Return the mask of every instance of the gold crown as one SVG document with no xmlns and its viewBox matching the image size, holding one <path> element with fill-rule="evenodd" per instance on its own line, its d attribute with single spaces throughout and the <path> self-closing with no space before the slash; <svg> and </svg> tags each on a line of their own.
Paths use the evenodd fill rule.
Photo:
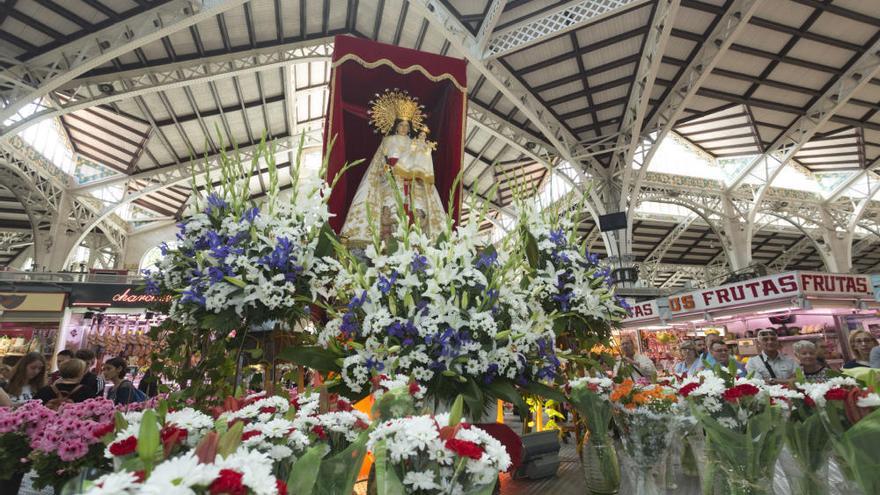
<svg viewBox="0 0 880 495">
<path fill-rule="evenodd" d="M 387 90 L 381 95 L 377 94 L 375 99 L 370 102 L 370 123 L 383 135 L 388 134 L 393 128 L 397 120 L 409 122 L 412 129 L 418 129 L 423 127 L 424 116 L 423 109 L 416 98 L 411 96 L 406 90 L 394 89 Z"/>
</svg>

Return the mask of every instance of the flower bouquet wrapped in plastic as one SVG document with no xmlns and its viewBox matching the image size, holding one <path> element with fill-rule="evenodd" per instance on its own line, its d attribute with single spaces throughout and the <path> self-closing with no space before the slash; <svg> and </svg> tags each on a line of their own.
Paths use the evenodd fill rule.
<svg viewBox="0 0 880 495">
<path fill-rule="evenodd" d="M 587 488 L 594 494 L 612 494 L 618 492 L 620 485 L 620 467 L 616 450 L 609 435 L 609 428 L 612 417 L 612 405 L 608 398 L 614 382 L 607 378 L 583 377 L 570 382 L 569 402 L 577 411 L 586 424 L 588 436 L 585 440 L 581 456 Z"/>
<path fill-rule="evenodd" d="M 376 495 L 440 495 L 451 494 L 474 495 L 491 495 L 497 481 L 498 473 L 507 469 L 510 463 L 510 458 L 505 449 L 498 441 L 482 430 L 461 421 L 462 401 L 457 399 L 450 414 L 411 416 L 385 421 L 371 433 L 368 445 L 376 457 Z"/>
<path fill-rule="evenodd" d="M 820 411 L 815 402 L 808 394 L 809 384 L 801 383 L 794 387 L 801 395 L 791 399 L 791 413 L 785 425 L 785 442 L 788 452 L 783 454 L 781 462 L 792 492 L 805 495 L 825 495 L 829 494 L 828 464 L 831 448 L 830 437 L 822 421 Z"/>
<path fill-rule="evenodd" d="M 615 385 L 610 394 L 615 422 L 619 428 L 629 476 L 633 484 L 633 493 L 644 495 L 662 494 L 665 489 L 660 487 L 665 483 L 666 457 L 674 434 L 676 430 L 678 397 L 670 387 L 655 384 L 641 385 L 627 378 L 622 383 Z"/>
<path fill-rule="evenodd" d="M 784 443 L 785 400 L 787 396 L 798 395 L 779 386 L 769 386 L 760 381 L 737 379 L 731 374 L 717 374 L 710 370 L 703 370 L 685 384 L 679 391 L 690 403 L 692 413 L 704 430 L 708 443 L 709 461 L 723 471 L 730 493 L 734 495 L 762 495 L 772 493 L 774 469 Z"/>
<path fill-rule="evenodd" d="M 880 441 L 880 397 L 877 393 L 863 387 L 854 379 L 840 377 L 821 383 L 812 384 L 806 389 L 809 397 L 820 411 L 820 416 L 830 435 L 831 445 L 845 478 L 854 481 L 865 494 L 880 493 L 880 461 L 878 456 Z"/>
</svg>

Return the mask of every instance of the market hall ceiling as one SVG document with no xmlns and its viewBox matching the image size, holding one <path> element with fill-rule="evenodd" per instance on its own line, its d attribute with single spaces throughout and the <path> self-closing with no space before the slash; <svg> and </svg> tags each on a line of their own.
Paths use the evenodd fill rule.
<svg viewBox="0 0 880 495">
<path fill-rule="evenodd" d="M 99 164 L 107 171 L 99 184 L 123 184 L 142 214 L 168 218 L 183 215 L 190 194 L 188 181 L 158 188 L 151 177 L 234 143 L 242 148 L 255 144 L 264 133 L 276 139 L 321 130 L 329 75 L 328 52 L 299 53 L 304 61 L 293 66 L 256 63 L 271 54 L 329 42 L 334 35 L 345 34 L 452 56 L 462 56 L 446 28 L 424 19 L 416 0 L 238 0 L 218 14 L 119 55 L 65 83 L 51 94 L 58 106 L 72 105 L 82 98 L 95 102 L 59 117 L 65 136 L 82 159 Z M 727 158 L 764 153 L 880 39 L 880 1 L 773 0 L 761 2 L 677 118 L 673 132 L 710 157 Z M 560 131 L 583 143 L 593 143 L 621 132 L 639 64 L 660 4 L 656 1 L 604 0 L 600 1 L 442 0 L 437 6 L 451 13 L 468 34 L 480 40 L 486 64 L 494 64 L 512 75 Z M 469 89 L 472 112 L 466 136 L 465 187 L 474 198 L 486 198 L 498 183 L 493 220 L 512 203 L 514 185 L 538 187 L 558 160 L 542 127 L 471 63 L 469 67 Z M 0 10 L 0 55 L 22 63 L 88 37 L 99 30 L 144 18 L 151 9 L 178 2 L 135 0 L 6 0 Z M 848 172 L 876 167 L 880 153 L 880 79 L 872 78 L 831 115 L 793 158 L 793 165 L 818 173 Z M 715 0 L 681 0 L 658 64 L 645 115 L 645 123 L 671 98 L 703 45 L 719 41 L 707 38 L 732 11 L 754 2 Z M 776 256 L 803 237 L 770 228 L 761 231 L 780 242 L 755 239 L 756 259 L 767 246 L 778 245 Z M 637 258 L 644 259 L 662 238 L 636 227 L 635 242 Z M 821 267 L 821 258 L 808 247 L 788 268 Z M 678 257 L 666 254 L 677 263 L 699 265 L 707 262 L 706 256 L 697 256 L 694 249 Z M 697 221 L 680 237 L 703 241 L 710 238 Z M 20 227 L 22 210 L 0 216 L 2 227 Z M 608 167 L 613 153 L 597 146 L 592 163 Z M 252 180 L 253 194 L 260 195 L 266 184 L 262 173 Z M 211 64 L 210 77 L 189 77 L 185 74 Z M 647 222 L 659 229 L 675 229 L 671 219 Z M 493 130 L 492 122 L 506 122 L 516 133 Z M 5 201 L 3 211 L 15 211 L 15 201 Z M 599 13 L 600 4 L 618 7 Z M 221 2 L 205 0 L 203 9 Z M 250 56 L 253 66 L 240 64 Z M 91 93 L 73 93 L 86 87 Z"/>
</svg>

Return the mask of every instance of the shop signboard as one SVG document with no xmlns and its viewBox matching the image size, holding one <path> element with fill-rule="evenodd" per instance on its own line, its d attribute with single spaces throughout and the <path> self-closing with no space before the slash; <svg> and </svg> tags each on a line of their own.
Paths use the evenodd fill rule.
<svg viewBox="0 0 880 495">
<path fill-rule="evenodd" d="M 170 302 L 170 296 L 155 296 L 146 293 L 143 287 L 125 284 L 70 284 L 71 292 L 70 298 L 71 306 L 82 307 L 108 307 L 131 308 L 145 308 L 153 304 L 163 302 Z"/>
<path fill-rule="evenodd" d="M 64 310 L 67 293 L 17 292 L 0 292 L 0 311 L 5 312 L 59 312 Z"/>
<path fill-rule="evenodd" d="M 672 316 L 696 314 L 801 296 L 818 298 L 875 299 L 875 284 L 870 275 L 836 274 L 813 272 L 787 272 L 670 296 L 666 299 L 644 302 L 633 308 L 633 314 L 628 318 L 624 319 L 624 323 L 653 319 L 666 320 Z"/>
<path fill-rule="evenodd" d="M 631 312 L 623 319 L 623 323 L 626 323 L 659 318 L 659 310 L 656 301 L 652 300 L 638 303 L 631 303 Z"/>
<path fill-rule="evenodd" d="M 815 272 L 799 272 L 799 281 L 802 294 L 806 296 L 840 297 L 858 299 L 874 299 L 874 291 L 871 276 L 866 275 L 821 273 Z"/>
</svg>

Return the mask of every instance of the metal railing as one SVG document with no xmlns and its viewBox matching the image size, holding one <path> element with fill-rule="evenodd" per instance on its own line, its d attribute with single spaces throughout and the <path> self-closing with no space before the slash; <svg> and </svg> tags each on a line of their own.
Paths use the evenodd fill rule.
<svg viewBox="0 0 880 495">
<path fill-rule="evenodd" d="M 141 275 L 133 274 L 124 275 L 122 274 L 100 274 L 84 272 L 45 272 L 17 271 L 12 270 L 8 271 L 0 271 L 0 282 L 44 282 L 57 283 L 61 282 L 88 283 L 125 284 L 129 284 L 133 285 L 142 284 L 144 279 Z"/>
</svg>

